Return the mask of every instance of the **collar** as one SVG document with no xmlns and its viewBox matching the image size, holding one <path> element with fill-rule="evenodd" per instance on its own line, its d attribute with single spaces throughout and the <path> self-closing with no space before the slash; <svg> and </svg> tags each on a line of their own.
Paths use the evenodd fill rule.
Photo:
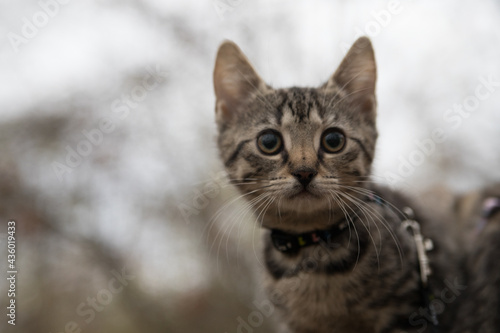
<svg viewBox="0 0 500 333">
<path fill-rule="evenodd" d="M 324 230 L 315 230 L 308 232 L 298 234 L 294 233 L 290 233 L 277 229 L 271 229 L 271 239 L 274 246 L 277 250 L 283 253 L 293 254 L 299 252 L 304 247 L 305 247 L 321 243 L 332 243 L 333 239 L 340 235 L 343 231 L 347 229 L 349 223 L 352 222 L 348 217 L 344 217 L 341 221 L 331 228 Z M 382 198 L 375 194 L 371 194 L 365 198 L 364 202 L 372 202 L 382 206 L 384 203 Z"/>
<path fill-rule="evenodd" d="M 275 229 L 271 229 L 271 239 L 274 246 L 278 251 L 285 253 L 297 253 L 301 248 L 320 243 L 322 242 L 331 243 L 333 239 L 344 231 L 348 225 L 345 219 L 335 227 L 325 230 L 315 230 L 315 231 L 298 234 L 287 233 L 283 231 Z"/>
</svg>

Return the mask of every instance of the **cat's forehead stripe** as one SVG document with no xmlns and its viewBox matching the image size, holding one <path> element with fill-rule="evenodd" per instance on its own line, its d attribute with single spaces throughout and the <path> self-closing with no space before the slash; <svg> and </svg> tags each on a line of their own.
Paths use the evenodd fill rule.
<svg viewBox="0 0 500 333">
<path fill-rule="evenodd" d="M 315 89 L 295 88 L 291 88 L 287 89 L 283 89 L 278 92 L 281 98 L 281 102 L 276 108 L 280 117 L 279 124 L 292 122 L 299 123 L 304 123 L 313 118 L 316 119 L 321 120 L 321 115 L 323 111 L 318 100 L 318 95 Z M 315 117 L 311 117 L 311 112 L 315 112 Z"/>
</svg>

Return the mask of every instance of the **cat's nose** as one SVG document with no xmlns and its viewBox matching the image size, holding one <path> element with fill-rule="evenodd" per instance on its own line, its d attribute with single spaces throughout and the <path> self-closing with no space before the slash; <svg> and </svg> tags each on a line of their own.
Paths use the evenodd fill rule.
<svg viewBox="0 0 500 333">
<path fill-rule="evenodd" d="M 291 174 L 305 187 L 308 185 L 317 174 L 317 171 L 313 169 L 309 168 L 303 168 L 305 169 L 300 169 Z"/>
</svg>

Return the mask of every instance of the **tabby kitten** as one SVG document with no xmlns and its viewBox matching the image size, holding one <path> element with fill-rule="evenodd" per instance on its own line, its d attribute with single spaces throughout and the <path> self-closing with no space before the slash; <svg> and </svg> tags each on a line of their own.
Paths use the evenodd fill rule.
<svg viewBox="0 0 500 333">
<path fill-rule="evenodd" d="M 432 272 L 426 284 L 426 265 L 419 265 L 415 237 L 401 222 L 409 218 L 400 212 L 407 207 L 416 208 L 404 196 L 374 185 L 369 178 L 377 140 L 375 87 L 376 69 L 373 49 L 368 38 L 360 38 L 354 44 L 333 76 L 319 88 L 301 88 L 273 89 L 262 80 L 236 45 L 226 40 L 219 48 L 214 73 L 219 151 L 229 176 L 251 205 L 264 231 L 267 294 L 280 323 L 280 332 L 307 333 L 358 332 L 431 332 L 435 324 L 447 330 L 453 318 L 451 297 L 457 297 L 462 288 L 450 245 L 439 223 L 431 224 L 421 211 L 415 210 L 415 219 L 420 222 L 422 234 L 434 240 L 434 249 L 428 253 Z"/>
</svg>

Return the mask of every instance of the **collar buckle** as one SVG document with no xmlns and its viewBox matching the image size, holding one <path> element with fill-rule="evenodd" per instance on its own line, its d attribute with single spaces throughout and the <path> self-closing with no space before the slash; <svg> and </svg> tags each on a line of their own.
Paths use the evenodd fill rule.
<svg viewBox="0 0 500 333">
<path fill-rule="evenodd" d="M 431 239 L 422 237 L 420 225 L 414 218 L 414 211 L 409 207 L 404 207 L 403 211 L 407 218 L 402 223 L 402 227 L 409 231 L 413 238 L 416 246 L 419 265 L 421 284 L 421 292 L 423 300 L 427 308 L 430 312 L 430 320 L 433 325 L 435 331 L 439 324 L 437 316 L 437 311 L 432 302 L 435 298 L 428 285 L 428 278 L 432 273 L 430 266 L 430 261 L 427 255 L 427 252 L 433 250 L 433 243 Z"/>
<path fill-rule="evenodd" d="M 403 210 L 408 219 L 402 222 L 402 227 L 409 231 L 413 238 L 416 246 L 417 253 L 422 283 L 426 287 L 428 282 L 428 278 L 432 273 L 430 266 L 430 261 L 426 253 L 434 248 L 432 240 L 428 238 L 424 238 L 421 232 L 420 225 L 414 218 L 414 214 L 413 210 L 409 207 L 405 207 Z"/>
</svg>

